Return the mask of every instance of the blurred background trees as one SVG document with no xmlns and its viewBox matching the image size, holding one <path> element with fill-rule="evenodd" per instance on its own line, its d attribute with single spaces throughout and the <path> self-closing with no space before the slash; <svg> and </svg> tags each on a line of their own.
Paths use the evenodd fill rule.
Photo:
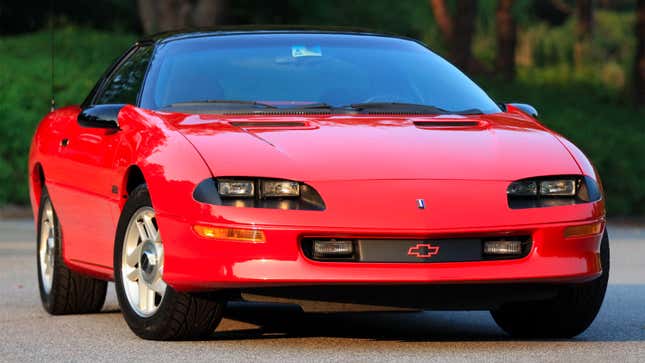
<svg viewBox="0 0 645 363">
<path fill-rule="evenodd" d="M 498 76 L 508 80 L 529 69 L 550 68 L 553 72 L 572 73 L 565 77 L 589 77 L 603 81 L 608 87 L 618 90 L 643 105 L 643 54 L 643 0 L 356 0 L 351 2 L 343 0 L 276 0 L 270 1 L 254 0 L 33 0 L 27 4 L 17 0 L 0 2 L 0 35 L 21 34 L 45 28 L 49 17 L 52 13 L 59 27 L 70 25 L 107 31 L 141 35 L 175 29 L 237 24 L 298 24 L 354 26 L 395 33 L 421 39 L 469 74 Z"/>
<path fill-rule="evenodd" d="M 635 82 L 634 93 L 635 94 L 637 103 L 642 106 L 645 105 L 645 0 L 638 0 L 637 13 L 637 19 L 635 27 L 636 41 L 636 52 L 634 64 L 634 70 L 633 70 Z"/>
<path fill-rule="evenodd" d="M 576 0 L 575 12 L 576 20 L 576 30 L 575 34 L 576 38 L 574 48 L 574 62 L 577 68 L 583 67 L 583 64 L 588 63 L 590 56 L 592 35 L 593 19 L 593 11 L 592 0 Z"/>
<path fill-rule="evenodd" d="M 198 0 L 194 1 L 188 0 L 137 0 L 138 12 L 143 32 L 149 34 L 176 29 L 183 29 L 193 27 L 205 27 L 212 26 L 224 23 L 227 15 L 226 2 L 222 0 Z"/>
<path fill-rule="evenodd" d="M 496 12 L 496 41 L 497 49 L 495 67 L 497 74 L 509 80 L 514 78 L 515 74 L 515 50 L 517 42 L 517 28 L 512 9 L 514 0 L 499 0 Z"/>
<path fill-rule="evenodd" d="M 454 0 L 456 4 L 454 14 L 450 14 L 445 0 L 432 0 L 430 1 L 436 22 L 442 34 L 445 43 L 449 49 L 449 59 L 461 69 L 471 72 L 481 72 L 482 70 L 480 65 L 473 56 L 472 51 L 472 40 L 475 29 L 475 20 L 477 12 L 477 0 Z"/>
<path fill-rule="evenodd" d="M 40 0 L 2 0 L 0 4 L 0 112 L 3 116 L 0 129 L 0 204 L 27 202 L 25 167 L 30 138 L 37 123 L 48 110 L 49 90 L 49 41 L 48 22 L 52 15 L 56 25 L 57 69 L 55 87 L 58 105 L 79 104 L 107 65 L 133 42 L 145 34 L 180 28 L 242 24 L 293 24 L 349 26 L 399 34 L 424 41 L 434 51 L 447 58 L 473 78 L 498 102 L 514 101 L 531 103 L 538 108 L 546 125 L 564 134 L 583 148 L 599 169 L 607 190 L 609 210 L 614 215 L 645 215 L 645 165 L 640 156 L 645 154 L 645 24 L 645 0 L 271 0 L 52 0 Z"/>
</svg>

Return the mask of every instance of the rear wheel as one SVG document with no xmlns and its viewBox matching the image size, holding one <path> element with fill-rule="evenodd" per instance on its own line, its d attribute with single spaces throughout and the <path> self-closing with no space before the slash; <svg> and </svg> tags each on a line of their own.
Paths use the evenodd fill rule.
<svg viewBox="0 0 645 363">
<path fill-rule="evenodd" d="M 499 309 L 491 311 L 493 318 L 501 328 L 513 336 L 535 338 L 568 338 L 576 336 L 586 330 L 595 318 L 603 302 L 608 282 L 610 264 L 609 259 L 609 239 L 606 230 L 602 239 L 600 255 L 603 272 L 600 277 L 590 282 L 562 286 L 557 296 L 549 300 L 518 303 L 503 305 Z"/>
<path fill-rule="evenodd" d="M 40 296 L 44 309 L 51 314 L 56 315 L 65 314 L 94 313 L 100 311 L 106 298 L 107 282 L 82 275 L 70 270 L 65 266 L 62 256 L 62 235 L 60 225 L 46 188 L 43 188 L 41 197 L 37 230 L 37 265 Z"/>
<path fill-rule="evenodd" d="M 203 338 L 211 335 L 222 318 L 226 302 L 211 296 L 177 292 L 163 281 L 164 247 L 157 223 L 155 214 L 146 186 L 142 185 L 136 188 L 131 194 L 124 208 L 118 225 L 114 258 L 116 290 L 120 306 L 126 321 L 134 333 L 143 339 L 162 340 L 179 340 Z"/>
</svg>

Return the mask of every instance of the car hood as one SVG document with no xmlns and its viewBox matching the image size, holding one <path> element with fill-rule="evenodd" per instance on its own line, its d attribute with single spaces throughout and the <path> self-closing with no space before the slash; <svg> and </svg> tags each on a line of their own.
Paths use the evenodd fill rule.
<svg viewBox="0 0 645 363">
<path fill-rule="evenodd" d="M 425 179 L 464 180 L 514 180 L 533 176 L 548 175 L 579 174 L 580 169 L 568 151 L 552 133 L 539 124 L 513 114 L 500 113 L 495 115 L 415 117 L 372 115 L 280 116 L 240 116 L 164 114 L 166 119 L 194 145 L 215 176 L 249 176 L 281 178 L 304 181 L 343 180 Z"/>
</svg>

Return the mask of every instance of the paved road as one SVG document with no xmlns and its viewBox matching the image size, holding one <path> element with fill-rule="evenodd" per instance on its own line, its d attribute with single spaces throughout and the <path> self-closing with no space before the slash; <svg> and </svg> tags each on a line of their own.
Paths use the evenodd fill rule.
<svg viewBox="0 0 645 363">
<path fill-rule="evenodd" d="M 516 341 L 507 337 L 485 312 L 365 313 L 322 314 L 304 314 L 293 308 L 270 305 L 251 306 L 247 304 L 238 304 L 228 309 L 227 316 L 211 340 L 196 342 L 152 342 L 140 340 L 130 332 L 120 314 L 112 286 L 103 313 L 91 315 L 51 317 L 42 310 L 38 299 L 32 224 L 27 221 L 0 221 L 0 361 L 171 361 L 186 359 L 197 361 L 362 361 L 456 361 L 509 361 L 577 362 L 582 361 L 645 362 L 645 228 L 610 228 L 612 239 L 612 274 L 605 304 L 595 322 L 585 333 L 573 340 L 549 341 Z"/>
</svg>

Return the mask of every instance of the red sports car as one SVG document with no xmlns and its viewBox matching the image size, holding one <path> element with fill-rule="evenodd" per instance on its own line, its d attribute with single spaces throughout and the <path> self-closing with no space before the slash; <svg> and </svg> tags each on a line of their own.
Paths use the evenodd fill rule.
<svg viewBox="0 0 645 363">
<path fill-rule="evenodd" d="M 114 281 L 123 315 L 134 334 L 147 339 L 192 339 L 211 334 L 221 319 L 227 300 L 322 302 L 389 308 L 490 310 L 496 322 L 512 336 L 571 337 L 583 332 L 593 321 L 602 303 L 608 282 L 609 252 L 602 187 L 592 164 L 576 146 L 540 123 L 533 107 L 521 104 L 498 104 L 455 67 L 417 41 L 397 36 L 334 30 L 237 30 L 167 33 L 138 41 L 109 68 L 82 104 L 58 109 L 45 116 L 35 134 L 29 158 L 31 197 L 38 233 L 38 277 L 43 307 L 51 314 L 99 312 L 105 300 L 107 281 Z"/>
</svg>

